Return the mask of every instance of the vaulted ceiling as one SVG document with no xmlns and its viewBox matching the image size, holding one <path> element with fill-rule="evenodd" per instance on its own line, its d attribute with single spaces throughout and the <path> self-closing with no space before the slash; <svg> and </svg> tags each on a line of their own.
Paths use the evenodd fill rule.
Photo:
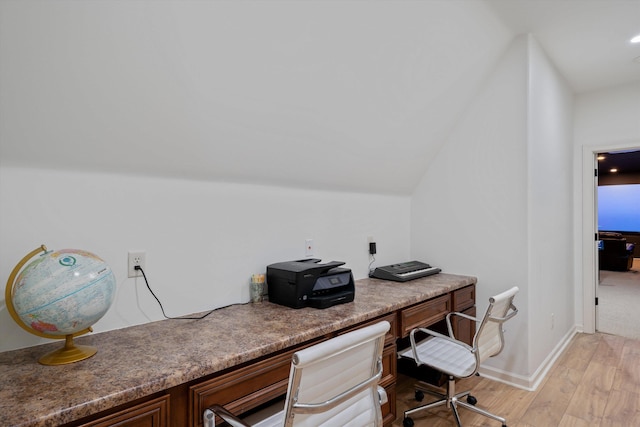
<svg viewBox="0 0 640 427">
<path fill-rule="evenodd" d="M 547 54 L 566 78 L 575 92 L 579 93 L 592 91 L 618 85 L 640 81 L 640 43 L 633 44 L 629 42 L 634 36 L 640 35 L 640 0 L 557 0 L 551 1 L 529 0 L 485 0 L 508 27 L 515 33 L 531 33 L 542 46 Z"/>
<path fill-rule="evenodd" d="M 54 2 L 0 1 L 0 164 L 279 185 L 336 190 L 410 194 L 469 102 L 514 36 L 531 31 L 577 93 L 640 80 L 640 63 L 632 62 L 640 46 L 628 46 L 627 39 L 639 32 L 640 0 L 552 1 L 505 0 L 346 1 L 190 1 L 82 2 L 61 0 Z"/>
</svg>

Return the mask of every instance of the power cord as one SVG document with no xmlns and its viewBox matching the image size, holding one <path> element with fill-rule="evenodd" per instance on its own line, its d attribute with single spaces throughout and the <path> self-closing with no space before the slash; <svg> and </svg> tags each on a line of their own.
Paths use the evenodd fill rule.
<svg viewBox="0 0 640 427">
<path fill-rule="evenodd" d="M 171 317 L 166 315 L 162 304 L 158 297 L 155 294 L 151 288 L 147 279 L 146 275 L 144 271 L 140 266 L 136 265 L 133 269 L 140 271 L 142 274 L 146 285 L 149 291 L 158 303 L 161 309 L 163 315 L 166 319 L 181 320 L 200 320 L 205 318 L 215 311 L 224 308 L 236 305 L 246 305 L 247 303 L 232 304 L 222 307 L 215 308 L 200 317 Z"/>
<path fill-rule="evenodd" d="M 372 266 L 375 261 L 375 255 L 377 252 L 376 243 L 371 241 L 369 243 L 369 256 L 370 260 L 369 267 L 369 277 L 373 277 L 373 270 Z"/>
<path fill-rule="evenodd" d="M 372 266 L 375 261 L 375 256 L 374 254 L 370 254 L 369 257 L 370 257 L 369 270 L 369 277 L 373 277 L 372 276 L 374 270 L 372 267 Z"/>
</svg>

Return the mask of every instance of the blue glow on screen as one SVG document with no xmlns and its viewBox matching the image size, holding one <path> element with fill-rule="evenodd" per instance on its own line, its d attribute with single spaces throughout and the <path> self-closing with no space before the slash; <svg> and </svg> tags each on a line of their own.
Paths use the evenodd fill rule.
<svg viewBox="0 0 640 427">
<path fill-rule="evenodd" d="M 598 229 L 604 231 L 617 231 L 640 232 L 640 184 L 629 184 L 625 185 L 610 185 L 598 187 Z"/>
</svg>

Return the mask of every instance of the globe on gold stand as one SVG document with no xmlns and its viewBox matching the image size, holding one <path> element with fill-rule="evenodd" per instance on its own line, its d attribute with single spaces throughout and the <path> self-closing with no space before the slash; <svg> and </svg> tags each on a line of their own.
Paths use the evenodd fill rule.
<svg viewBox="0 0 640 427">
<path fill-rule="evenodd" d="M 58 365 L 71 363 L 86 359 L 96 354 L 97 349 L 91 346 L 74 344 L 74 337 L 92 332 L 91 325 L 104 315 L 113 301 L 115 286 L 115 279 L 110 268 L 102 259 L 87 251 L 71 249 L 49 252 L 44 244 L 21 259 L 11 272 L 5 290 L 5 300 L 9 313 L 19 326 L 31 334 L 50 339 L 65 339 L 64 346 L 41 357 L 38 362 L 45 365 Z M 22 270 L 23 266 L 42 251 L 42 253 Z"/>
</svg>

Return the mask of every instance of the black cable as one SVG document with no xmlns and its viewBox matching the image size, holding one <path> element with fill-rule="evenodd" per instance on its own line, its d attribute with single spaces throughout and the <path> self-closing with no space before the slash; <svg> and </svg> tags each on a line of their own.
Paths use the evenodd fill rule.
<svg viewBox="0 0 640 427">
<path fill-rule="evenodd" d="M 369 277 L 373 277 L 372 276 L 374 270 L 372 267 L 372 265 L 375 261 L 375 255 L 370 253 L 369 273 Z"/>
<path fill-rule="evenodd" d="M 145 273 L 143 269 L 139 266 L 135 266 L 134 269 L 139 270 L 142 274 L 146 285 L 149 291 L 158 303 L 161 309 L 163 315 L 166 319 L 181 320 L 199 320 L 203 319 L 208 316 L 212 313 L 217 310 L 235 305 L 244 305 L 248 303 L 232 304 L 228 305 L 224 307 L 215 308 L 200 317 L 170 317 L 166 315 L 162 304 L 151 288 L 148 281 Z"/>
</svg>

